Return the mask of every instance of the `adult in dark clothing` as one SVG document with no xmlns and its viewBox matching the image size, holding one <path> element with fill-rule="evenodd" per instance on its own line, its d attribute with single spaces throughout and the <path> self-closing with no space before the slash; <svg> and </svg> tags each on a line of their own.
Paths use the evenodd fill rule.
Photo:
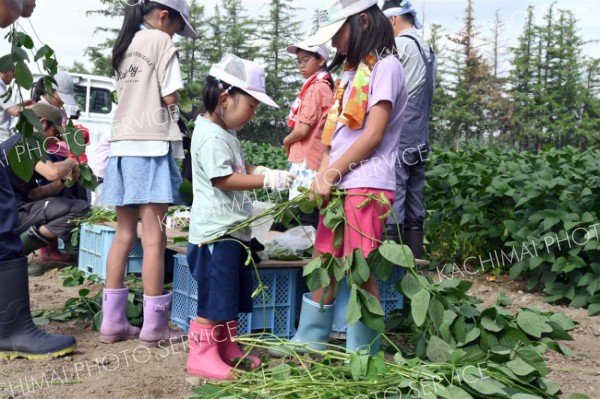
<svg viewBox="0 0 600 399">
<path fill-rule="evenodd" d="M 35 359 L 51 358 L 72 352 L 77 347 L 74 337 L 53 335 L 38 329 L 31 317 L 28 285 L 27 264 L 27 258 L 22 255 L 22 244 L 17 232 L 18 226 L 17 210 L 14 193 L 4 168 L 0 166 L 0 358 L 12 359 L 16 357 L 23 357 Z M 20 15 L 24 17 L 29 17 L 33 9 L 27 4 L 35 4 L 35 0 L 0 0 L 0 27 L 4 28 L 12 23 Z"/>
<path fill-rule="evenodd" d="M 14 146 L 22 158 L 42 149 L 38 148 L 30 148 L 21 143 L 21 134 L 16 134 L 0 145 L 0 149 L 4 160 L 3 164 L 15 194 L 18 211 L 19 222 L 17 231 L 20 235 L 23 246 L 23 255 L 27 255 L 47 245 L 49 241 L 57 237 L 67 238 L 74 227 L 72 220 L 86 215 L 89 211 L 89 204 L 84 200 L 67 198 L 63 196 L 55 196 L 61 193 L 64 188 L 63 180 L 72 174 L 76 179 L 79 174 L 76 161 L 69 158 L 59 162 L 45 161 L 38 161 L 35 165 L 34 174 L 30 180 L 26 182 L 21 180 L 14 172 L 12 166 L 3 155 L 9 153 Z M 40 119 L 44 130 L 43 134 L 46 139 L 45 145 L 54 139 L 56 135 L 62 133 L 63 129 L 61 124 L 62 116 L 58 109 L 48 104 L 39 103 L 33 106 L 33 110 Z M 28 267 L 31 275 L 42 274 L 45 270 L 45 264 L 39 263 Z M 38 185 L 38 181 L 46 181 L 45 185 Z"/>
<path fill-rule="evenodd" d="M 409 97 L 404 116 L 399 145 L 396 166 L 396 192 L 393 207 L 394 215 L 388 219 L 387 233 L 391 235 L 398 235 L 397 220 L 400 225 L 403 243 L 409 246 L 416 257 L 420 258 L 423 253 L 423 244 L 425 213 L 423 194 L 425 179 L 425 165 L 429 148 L 429 132 L 428 127 L 435 83 L 436 57 L 428 43 L 416 31 L 422 27 L 415 9 L 408 0 L 386 0 L 382 8 L 385 15 L 390 19 L 396 38 L 396 50 L 404 69 Z"/>
</svg>

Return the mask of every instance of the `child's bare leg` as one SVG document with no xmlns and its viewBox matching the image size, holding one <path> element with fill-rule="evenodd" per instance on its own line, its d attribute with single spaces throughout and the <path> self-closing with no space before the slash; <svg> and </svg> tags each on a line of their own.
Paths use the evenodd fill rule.
<svg viewBox="0 0 600 399">
<path fill-rule="evenodd" d="M 144 294 L 150 296 L 158 296 L 163 295 L 164 273 L 164 255 L 166 247 L 166 232 L 162 223 L 163 223 L 168 208 L 168 204 L 146 204 L 140 206 L 140 214 L 142 221 L 142 244 L 144 252 L 142 270 L 142 274 Z"/>
<path fill-rule="evenodd" d="M 117 217 L 117 227 L 116 234 L 107 257 L 107 265 L 106 288 L 113 289 L 119 289 L 123 287 L 125 269 L 128 257 L 131 250 L 137 239 L 137 232 L 138 210 L 126 207 L 116 207 Z"/>
</svg>

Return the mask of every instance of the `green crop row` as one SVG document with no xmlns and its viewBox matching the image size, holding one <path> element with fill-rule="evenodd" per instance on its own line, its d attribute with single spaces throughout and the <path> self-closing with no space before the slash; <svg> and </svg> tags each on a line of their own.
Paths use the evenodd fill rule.
<svg viewBox="0 0 600 399">
<path fill-rule="evenodd" d="M 600 208 L 600 150 L 555 149 L 547 148 L 539 153 L 504 151 L 494 148 L 471 148 L 466 151 L 436 152 L 429 160 L 425 195 L 428 212 L 426 231 L 432 257 L 441 265 L 449 263 L 460 268 L 465 266 L 510 273 L 511 277 L 528 277 L 529 288 L 539 288 L 548 294 L 547 302 L 566 301 L 573 307 L 590 306 L 590 314 L 600 311 L 600 246 L 597 230 Z"/>
</svg>

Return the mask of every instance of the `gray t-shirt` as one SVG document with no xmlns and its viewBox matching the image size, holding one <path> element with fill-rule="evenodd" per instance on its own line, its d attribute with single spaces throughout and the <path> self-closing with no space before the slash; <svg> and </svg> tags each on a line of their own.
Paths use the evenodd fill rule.
<svg viewBox="0 0 600 399">
<path fill-rule="evenodd" d="M 418 94 L 424 85 L 426 76 L 426 67 L 422 59 L 421 53 L 413 40 L 402 36 L 403 35 L 409 35 L 417 40 L 427 59 L 430 60 L 431 58 L 430 46 L 419 34 L 417 30 L 413 28 L 403 30 L 396 38 L 396 45 L 399 58 L 403 66 L 408 92 L 408 96 L 409 100 Z M 437 67 L 434 64 L 434 69 Z M 435 69 L 434 74 L 435 77 Z"/>
<path fill-rule="evenodd" d="M 7 110 L 15 105 L 12 101 L 9 100 L 5 103 L 3 99 L 0 99 L 0 143 L 5 141 L 10 137 L 10 133 L 11 121 L 12 116 Z M 0 79 L 0 97 L 7 92 L 7 87 L 5 83 Z"/>
<path fill-rule="evenodd" d="M 213 186 L 211 179 L 228 176 L 234 173 L 246 174 L 245 163 L 240 143 L 235 135 L 223 129 L 216 124 L 201 116 L 197 118 L 191 145 L 194 201 L 192 205 L 189 242 L 193 244 L 200 244 L 214 238 L 222 235 L 227 231 L 250 218 L 253 210 L 251 198 L 246 191 L 224 191 Z M 244 241 L 249 241 L 251 237 L 250 227 L 237 231 L 233 236 Z"/>
</svg>

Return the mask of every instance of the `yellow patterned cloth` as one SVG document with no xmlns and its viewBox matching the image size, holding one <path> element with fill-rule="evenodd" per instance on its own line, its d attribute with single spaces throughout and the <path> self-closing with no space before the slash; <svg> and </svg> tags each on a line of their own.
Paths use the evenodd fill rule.
<svg viewBox="0 0 600 399">
<path fill-rule="evenodd" d="M 377 62 L 377 58 L 372 55 L 367 55 L 359 65 L 356 71 L 352 84 L 351 92 L 345 105 L 342 110 L 344 94 L 348 87 L 350 75 L 355 68 L 351 64 L 346 64 L 341 77 L 337 80 L 335 88 L 335 101 L 328 114 L 327 119 L 322 135 L 322 143 L 326 145 L 330 145 L 338 123 L 339 122 L 354 130 L 362 128 L 365 120 L 368 105 L 369 87 L 370 80 L 373 68 Z"/>
</svg>

